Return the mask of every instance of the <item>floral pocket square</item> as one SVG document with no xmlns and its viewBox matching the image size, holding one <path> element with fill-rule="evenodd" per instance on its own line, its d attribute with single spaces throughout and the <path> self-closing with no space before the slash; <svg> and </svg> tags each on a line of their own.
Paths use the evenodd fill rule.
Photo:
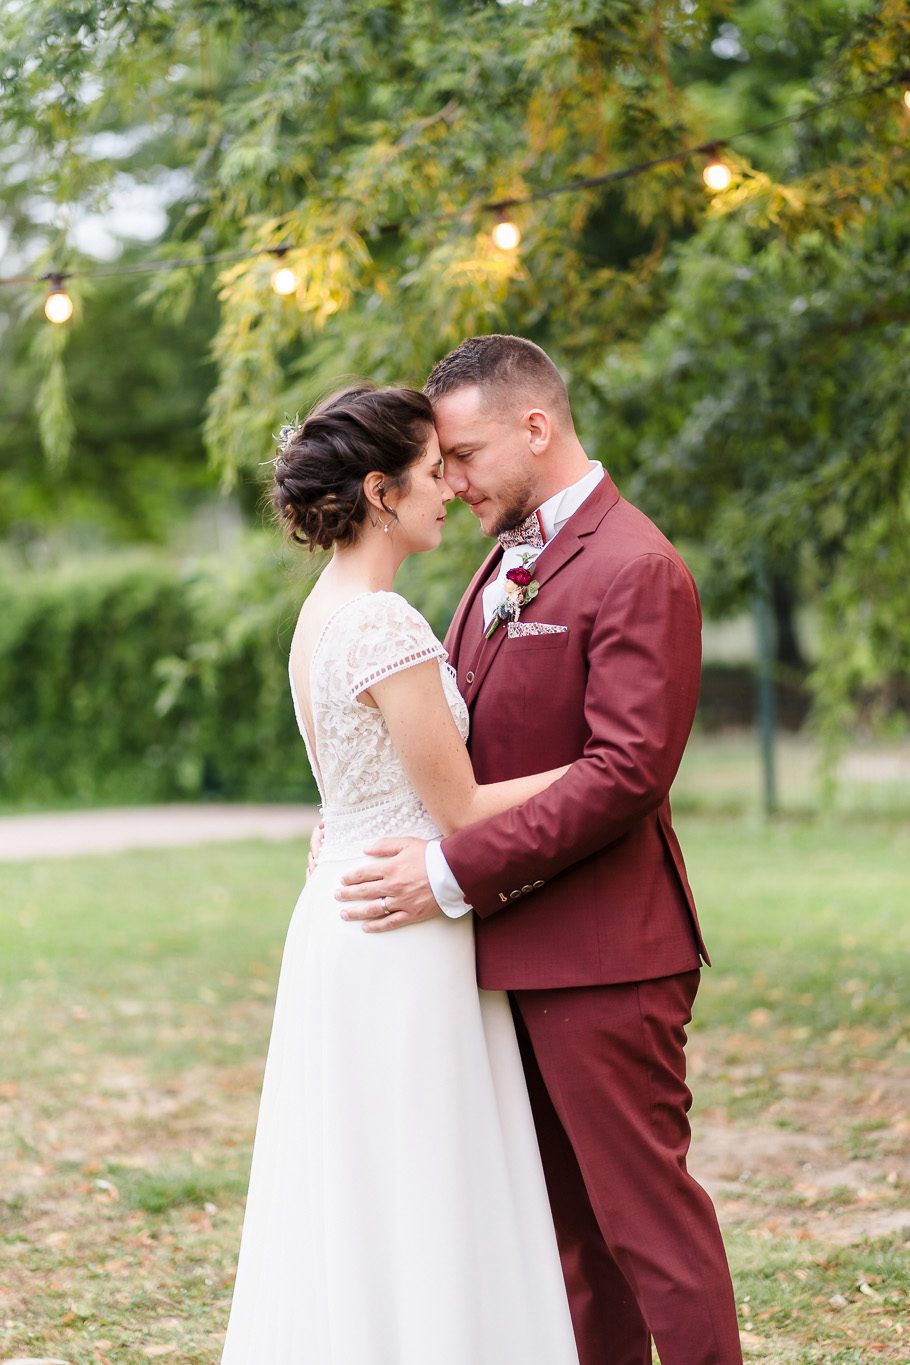
<svg viewBox="0 0 910 1365">
<path fill-rule="evenodd" d="M 510 621 L 507 625 L 508 638 L 512 639 L 564 634 L 568 632 L 568 626 L 564 625 L 535 622 Z"/>
</svg>

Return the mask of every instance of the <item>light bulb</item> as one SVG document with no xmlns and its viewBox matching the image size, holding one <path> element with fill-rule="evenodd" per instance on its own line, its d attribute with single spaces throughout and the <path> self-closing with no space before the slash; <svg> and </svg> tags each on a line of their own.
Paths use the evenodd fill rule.
<svg viewBox="0 0 910 1365">
<path fill-rule="evenodd" d="M 705 167 L 703 171 L 703 179 L 706 186 L 712 192 L 722 191 L 729 187 L 732 177 L 729 167 L 721 160 L 715 156 Z"/>
<path fill-rule="evenodd" d="M 271 286 L 275 293 L 281 296 L 288 296 L 296 292 L 299 281 L 298 277 L 293 268 L 286 266 L 279 266 L 271 273 Z"/>
<path fill-rule="evenodd" d="M 907 86 L 904 90 L 902 96 L 903 103 L 906 109 L 910 111 L 910 86 Z"/>
<path fill-rule="evenodd" d="M 64 324 L 73 316 L 74 307 L 72 299 L 62 286 L 52 287 L 45 301 L 44 310 L 46 318 L 54 324 Z"/>
<path fill-rule="evenodd" d="M 503 213 L 499 218 L 492 231 L 493 242 L 500 250 L 509 251 L 516 249 L 521 240 L 521 233 L 516 223 Z"/>
</svg>

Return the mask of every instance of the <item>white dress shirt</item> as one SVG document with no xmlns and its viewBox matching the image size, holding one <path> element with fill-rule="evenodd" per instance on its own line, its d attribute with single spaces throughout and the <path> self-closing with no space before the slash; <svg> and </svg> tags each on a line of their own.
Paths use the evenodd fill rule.
<svg viewBox="0 0 910 1365">
<path fill-rule="evenodd" d="M 524 557 L 531 554 L 534 562 L 545 553 L 550 543 L 604 477 L 603 466 L 592 461 L 588 472 L 579 480 L 547 500 L 538 510 L 546 542 L 541 550 L 529 547 L 514 547 L 504 552 L 497 579 L 483 590 L 482 599 L 485 627 L 489 625 L 497 607 L 504 598 L 505 574 L 525 561 L 530 569 L 532 562 Z M 426 874 L 433 894 L 443 913 L 455 919 L 471 910 L 442 852 L 441 839 L 428 842 L 425 851 Z"/>
</svg>

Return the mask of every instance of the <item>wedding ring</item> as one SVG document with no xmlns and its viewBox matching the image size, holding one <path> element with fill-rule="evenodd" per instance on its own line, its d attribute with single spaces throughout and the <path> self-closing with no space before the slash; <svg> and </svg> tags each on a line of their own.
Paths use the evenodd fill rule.
<svg viewBox="0 0 910 1365">
<path fill-rule="evenodd" d="M 380 902 L 383 914 L 387 916 L 392 913 L 392 910 L 388 903 L 388 897 L 383 896 Z"/>
</svg>

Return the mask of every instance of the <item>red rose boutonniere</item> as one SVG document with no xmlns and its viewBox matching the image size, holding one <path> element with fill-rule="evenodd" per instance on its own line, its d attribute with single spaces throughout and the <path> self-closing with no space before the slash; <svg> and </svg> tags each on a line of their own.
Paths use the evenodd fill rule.
<svg viewBox="0 0 910 1365">
<path fill-rule="evenodd" d="M 505 599 L 497 609 L 492 621 L 485 633 L 485 638 L 489 639 L 501 623 L 518 620 L 522 609 L 538 595 L 539 586 L 527 564 L 533 560 L 534 556 L 524 555 L 522 564 L 508 571 L 505 577 Z"/>
</svg>

